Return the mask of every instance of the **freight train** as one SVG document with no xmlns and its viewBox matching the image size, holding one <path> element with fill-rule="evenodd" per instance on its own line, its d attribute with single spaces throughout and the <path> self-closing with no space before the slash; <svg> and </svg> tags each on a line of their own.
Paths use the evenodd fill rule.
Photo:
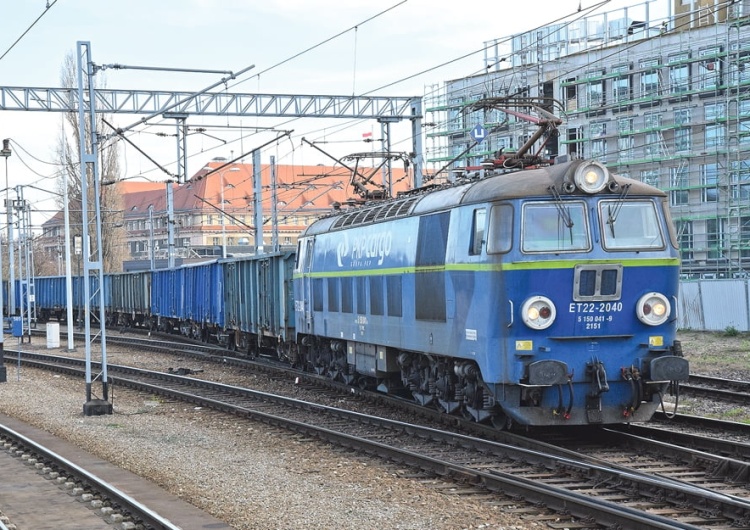
<svg viewBox="0 0 750 530">
<path fill-rule="evenodd" d="M 664 394 L 689 377 L 689 367 L 676 336 L 679 253 L 665 193 L 641 182 L 614 175 L 598 162 L 577 160 L 523 171 L 465 179 L 456 183 L 408 192 L 396 198 L 337 211 L 311 224 L 299 239 L 296 251 L 223 259 L 175 269 L 104 275 L 105 301 L 109 324 L 175 332 L 206 341 L 215 341 L 251 356 L 268 354 L 304 369 L 362 388 L 372 388 L 497 427 L 608 424 L 648 420 L 663 402 Z M 36 304 L 40 318 L 65 318 L 64 277 L 36 278 Z"/>
</svg>

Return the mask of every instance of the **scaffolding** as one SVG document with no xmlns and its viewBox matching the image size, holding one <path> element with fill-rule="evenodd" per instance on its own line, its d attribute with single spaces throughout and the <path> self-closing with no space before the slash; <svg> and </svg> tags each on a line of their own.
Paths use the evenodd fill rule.
<svg viewBox="0 0 750 530">
<path fill-rule="evenodd" d="M 547 27 L 485 43 L 484 74 L 431 86 L 425 97 L 428 148 L 425 158 L 426 174 L 466 151 L 454 164 L 456 168 L 475 165 L 498 150 L 513 151 L 526 143 L 534 126 L 496 109 L 468 111 L 477 100 L 507 97 L 550 98 L 562 104 L 560 133 L 556 145 L 547 147 L 547 156 L 598 159 L 617 173 L 655 185 L 666 192 L 678 232 L 685 278 L 746 277 L 750 272 L 750 32 L 750 0 L 734 1 L 706 0 L 654 0 L 607 13 L 574 17 Z M 486 140 L 467 150 L 472 145 L 471 130 L 479 124 L 491 133 Z"/>
</svg>

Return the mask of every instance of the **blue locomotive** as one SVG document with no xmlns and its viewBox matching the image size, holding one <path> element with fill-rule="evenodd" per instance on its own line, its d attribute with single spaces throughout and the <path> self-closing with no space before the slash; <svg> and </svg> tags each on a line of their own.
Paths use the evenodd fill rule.
<svg viewBox="0 0 750 530">
<path fill-rule="evenodd" d="M 688 379 L 688 365 L 675 338 L 679 264 L 677 244 L 664 193 L 646 184 L 614 175 L 596 161 L 579 161 L 473 179 L 458 184 L 414 191 L 397 198 L 340 211 L 312 223 L 298 241 L 297 251 L 224 259 L 174 269 L 104 275 L 104 290 L 108 323 L 119 326 L 140 326 L 212 341 L 251 355 L 267 354 L 355 386 L 372 388 L 500 427 L 599 424 L 649 420 L 671 383 Z M 37 310 L 41 318 L 64 318 L 65 290 L 64 277 L 36 278 Z M 73 281 L 73 303 L 81 304 L 82 281 Z"/>
<path fill-rule="evenodd" d="M 679 264 L 677 244 L 664 193 L 640 182 L 612 175 L 597 161 L 580 161 L 504 174 L 360 208 L 316 221 L 300 238 L 294 280 L 296 330 L 299 353 L 315 370 L 357 385 L 374 383 L 384 392 L 406 394 L 421 403 L 503 427 L 514 423 L 531 426 L 617 423 L 650 419 L 671 382 L 688 379 L 688 365 L 675 338 Z"/>
</svg>

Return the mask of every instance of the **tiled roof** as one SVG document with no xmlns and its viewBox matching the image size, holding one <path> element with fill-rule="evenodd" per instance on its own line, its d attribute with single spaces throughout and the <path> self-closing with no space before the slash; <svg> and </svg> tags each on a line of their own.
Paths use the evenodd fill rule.
<svg viewBox="0 0 750 530">
<path fill-rule="evenodd" d="M 212 212 L 221 207 L 222 180 L 224 180 L 224 203 L 226 211 L 252 210 L 254 192 L 252 164 L 239 163 L 225 165 L 224 161 L 211 161 L 184 184 L 173 184 L 174 212 L 197 211 Z M 304 210 L 326 211 L 331 209 L 333 204 L 359 198 L 354 187 L 350 184 L 351 172 L 340 166 L 316 166 L 276 165 L 277 209 L 286 213 Z M 147 214 L 149 206 L 153 205 L 154 212 L 166 212 L 166 183 L 123 180 L 114 185 L 104 188 L 104 194 L 112 190 L 122 195 L 122 207 L 126 217 L 140 217 Z M 271 209 L 271 165 L 261 165 L 261 192 L 263 208 L 268 213 Z M 393 194 L 408 189 L 411 181 L 402 167 L 394 167 L 392 179 Z M 376 184 L 382 184 L 382 174 L 379 169 L 360 167 L 359 171 Z M 62 221 L 62 214 L 56 214 L 44 225 L 59 225 Z M 209 170 L 223 167 L 205 178 Z"/>
<path fill-rule="evenodd" d="M 326 166 L 302 166 L 280 165 L 276 167 L 277 208 L 287 211 L 305 208 L 316 209 L 330 209 L 335 202 L 342 203 L 357 197 L 355 188 L 350 184 L 351 173 L 346 168 Z M 185 183 L 173 187 L 174 211 L 213 211 L 212 205 L 221 208 L 222 180 L 224 184 L 224 206 L 229 210 L 252 208 L 254 197 L 252 164 L 231 164 L 203 178 L 210 170 L 223 166 L 224 162 L 211 162 Z M 148 212 L 148 205 L 153 205 L 154 211 L 166 211 L 166 185 L 161 183 L 159 188 L 145 191 L 135 191 L 123 190 L 123 207 L 126 212 Z M 266 212 L 271 210 L 271 165 L 261 165 L 261 193 L 263 208 Z M 408 189 L 409 180 L 404 178 L 404 169 L 393 169 L 394 193 Z M 359 170 L 368 177 L 375 172 L 371 180 L 375 183 L 383 183 L 380 171 L 371 167 Z"/>
</svg>

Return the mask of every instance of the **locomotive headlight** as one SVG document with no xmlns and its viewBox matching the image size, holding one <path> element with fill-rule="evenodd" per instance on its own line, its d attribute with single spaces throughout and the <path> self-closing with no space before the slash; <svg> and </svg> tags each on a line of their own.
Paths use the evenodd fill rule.
<svg viewBox="0 0 750 530">
<path fill-rule="evenodd" d="M 523 321 L 529 328 L 540 330 L 548 328 L 554 322 L 556 315 L 556 308 L 550 299 L 542 296 L 536 296 L 526 300 L 521 308 Z"/>
<path fill-rule="evenodd" d="M 588 161 L 579 165 L 574 174 L 574 179 L 576 186 L 584 192 L 593 194 L 599 192 L 606 186 L 608 179 L 608 173 L 606 169 L 601 163 L 594 161 Z"/>
<path fill-rule="evenodd" d="M 643 295 L 639 300 L 636 309 L 639 320 L 647 325 L 656 326 L 662 324 L 668 319 L 671 312 L 671 306 L 669 301 L 664 295 L 654 292 Z"/>
</svg>

